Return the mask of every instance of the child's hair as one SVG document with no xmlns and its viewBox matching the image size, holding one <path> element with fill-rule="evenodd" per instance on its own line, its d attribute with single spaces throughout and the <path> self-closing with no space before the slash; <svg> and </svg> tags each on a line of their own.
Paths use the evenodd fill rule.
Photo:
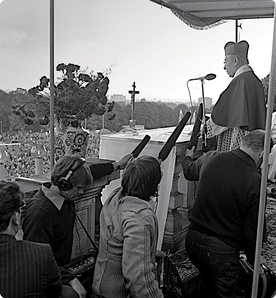
<svg viewBox="0 0 276 298">
<path fill-rule="evenodd" d="M 122 180 L 122 184 L 123 192 L 126 195 L 135 196 L 147 201 L 149 200 L 151 196 L 155 194 L 158 188 L 158 183 L 159 185 L 162 176 L 160 164 L 157 159 L 151 156 L 144 155 L 140 157 L 133 159 L 127 166 L 123 174 Z"/>
</svg>

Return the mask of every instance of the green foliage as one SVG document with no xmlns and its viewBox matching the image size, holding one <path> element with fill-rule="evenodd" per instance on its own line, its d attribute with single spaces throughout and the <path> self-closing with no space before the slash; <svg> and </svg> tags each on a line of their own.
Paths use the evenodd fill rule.
<svg viewBox="0 0 276 298">
<path fill-rule="evenodd" d="M 1 101 L 0 110 L 0 121 L 1 121 L 0 125 L 0 129 L 3 131 L 7 131 L 10 127 L 11 125 L 9 116 L 9 112 L 11 109 L 11 102 L 9 94 L 5 93 L 5 92 L 0 90 L 0 103 Z"/>
<path fill-rule="evenodd" d="M 12 107 L 12 114 L 11 119 L 15 130 L 20 129 L 26 125 L 30 125 L 29 129 L 34 129 L 33 123 L 37 122 L 35 126 L 38 128 L 40 126 L 37 124 L 48 124 L 49 120 L 48 116 L 49 114 L 49 101 L 47 97 L 42 97 L 38 100 L 30 94 L 24 89 L 18 89 L 9 93 L 11 97 Z"/>
<path fill-rule="evenodd" d="M 55 114 L 60 118 L 66 118 L 74 115 L 76 119 L 83 120 L 93 115 L 93 114 L 102 115 L 106 112 L 111 112 L 113 104 L 107 102 L 107 94 L 109 83 L 109 79 L 102 73 L 98 71 L 97 75 L 87 73 L 80 71 L 80 66 L 71 63 L 67 64 L 62 63 L 57 66 L 56 70 L 62 72 L 62 76 L 57 84 L 53 86 L 54 92 L 54 104 Z M 37 119 L 40 125 L 47 125 L 49 121 L 50 93 L 50 79 L 45 76 L 41 76 L 39 85 L 38 85 L 29 89 L 28 92 L 32 97 L 27 104 L 14 106 L 14 113 L 19 116 L 22 116 L 27 124 L 33 124 Z"/>
<path fill-rule="evenodd" d="M 265 96 L 266 103 L 268 102 L 268 98 L 269 84 L 269 75 L 266 76 L 266 77 L 261 80 L 263 85 Z M 276 93 L 275 95 L 276 89 L 276 81 L 275 84 L 274 89 L 275 87 L 274 94 L 273 111 L 276 111 Z"/>
<path fill-rule="evenodd" d="M 165 127 L 172 126 L 176 125 L 177 121 L 177 117 L 175 117 L 175 114 L 173 110 L 167 107 L 163 104 L 156 104 L 152 102 L 137 102 L 135 108 L 135 114 L 134 118 L 136 119 L 136 123 L 139 124 L 144 125 L 146 129 L 156 128 L 161 127 Z"/>
<path fill-rule="evenodd" d="M 181 109 L 184 114 L 186 114 L 184 113 L 190 109 L 184 104 L 181 104 L 174 108 L 174 109 L 177 113 L 179 116 L 179 112 Z M 195 110 L 196 112 L 198 108 L 196 105 L 194 108 L 193 106 L 191 110 L 193 111 Z"/>
<path fill-rule="evenodd" d="M 32 102 L 36 116 L 40 113 L 41 117 L 46 110 L 42 111 L 41 108 L 41 103 L 38 108 L 36 105 L 39 102 L 25 90 L 21 89 L 16 89 L 18 90 L 7 93 L 0 90 L 0 97 L 2 104 L 0 108 L 0 116 L 3 123 L 3 131 L 9 131 L 7 130 L 15 131 L 25 129 L 27 130 L 38 131 L 44 128 L 43 126 L 39 126 L 35 120 L 32 125 L 25 125 L 25 119 L 14 114 L 14 110 L 11 106 L 19 108 L 25 104 L 29 106 Z M 144 125 L 146 129 L 152 129 L 162 127 L 176 126 L 179 119 L 179 110 L 181 109 L 184 115 L 188 109 L 186 105 L 182 104 L 173 109 L 161 102 L 148 102 L 144 100 L 135 104 L 135 115 L 134 115 L 137 125 Z M 123 125 L 128 125 L 131 118 L 131 105 L 121 105 L 116 102 L 112 111 L 104 113 L 104 128 L 108 129 L 113 132 L 120 131 Z M 103 128 L 103 116 L 93 114 L 91 117 L 87 118 L 87 128 L 91 130 L 95 130 Z M 117 116 L 114 118 L 114 113 Z"/>
<path fill-rule="evenodd" d="M 142 102 L 137 102 L 135 105 L 135 113 L 134 117 L 137 125 L 144 125 L 146 129 L 152 129 L 156 128 L 165 127 L 176 126 L 178 122 L 179 112 L 181 108 L 184 114 L 188 109 L 186 105 L 181 105 L 173 109 L 163 104 L 152 102 L 148 102 L 144 101 Z M 110 122 L 105 116 L 104 123 L 104 128 L 108 129 L 111 131 L 120 131 L 123 125 L 128 125 L 131 118 L 131 104 L 124 106 L 115 103 L 114 110 L 113 110 L 116 114 L 116 118 Z M 96 130 L 103 128 L 103 118 L 96 115 L 94 115 L 89 119 L 87 128 Z"/>
</svg>

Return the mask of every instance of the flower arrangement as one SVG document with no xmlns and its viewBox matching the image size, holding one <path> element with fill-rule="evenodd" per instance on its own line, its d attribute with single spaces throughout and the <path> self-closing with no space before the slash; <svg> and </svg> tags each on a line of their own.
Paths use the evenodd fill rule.
<svg viewBox="0 0 276 298">
<path fill-rule="evenodd" d="M 54 87 L 54 111 L 56 116 L 60 119 L 72 118 L 72 116 L 79 120 L 83 120 L 93 115 L 93 114 L 102 115 L 106 112 L 110 113 L 114 106 L 114 102 L 109 102 L 106 95 L 109 87 L 109 79 L 100 72 L 95 75 L 82 72 L 79 65 L 62 63 L 57 65 L 56 70 L 62 72 L 62 76 L 59 82 Z M 50 103 L 50 79 L 45 76 L 41 76 L 39 85 L 38 85 L 28 90 L 28 94 L 31 94 L 31 99 L 26 103 L 14 105 L 13 108 L 15 114 L 24 118 L 25 123 L 29 124 L 33 124 L 36 119 L 40 125 L 46 125 L 49 123 Z"/>
</svg>

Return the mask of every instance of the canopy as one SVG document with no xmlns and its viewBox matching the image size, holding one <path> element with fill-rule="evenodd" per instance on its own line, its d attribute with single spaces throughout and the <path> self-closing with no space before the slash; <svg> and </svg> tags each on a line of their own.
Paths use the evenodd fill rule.
<svg viewBox="0 0 276 298">
<path fill-rule="evenodd" d="M 230 0 L 149 0 L 172 10 L 172 12 L 188 25 L 196 29 L 206 29 L 223 23 L 227 20 L 251 19 L 260 18 L 271 18 L 274 14 L 274 2 L 271 0 L 234 0 L 236 1 Z"/>
</svg>

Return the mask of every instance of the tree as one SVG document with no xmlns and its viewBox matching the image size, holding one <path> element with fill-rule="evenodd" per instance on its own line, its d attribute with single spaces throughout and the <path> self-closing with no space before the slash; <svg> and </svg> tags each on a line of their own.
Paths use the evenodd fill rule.
<svg viewBox="0 0 276 298">
<path fill-rule="evenodd" d="M 179 113 L 179 112 L 181 109 L 184 114 L 190 109 L 186 106 L 188 105 L 182 104 L 179 105 L 173 109 L 177 112 L 178 115 Z M 197 107 L 196 108 L 197 110 Z"/>
<path fill-rule="evenodd" d="M 105 114 L 104 116 L 94 115 L 93 116 L 89 118 L 87 128 L 94 130 L 100 129 L 105 128 L 113 132 L 121 130 L 123 125 L 127 125 L 129 120 L 128 116 L 128 112 L 125 106 L 123 108 L 120 104 L 115 103 L 113 110 L 113 114 L 117 115 L 114 119 L 111 115 Z M 104 120 L 104 125 L 103 123 Z"/>
<path fill-rule="evenodd" d="M 268 102 L 268 97 L 269 81 L 269 73 L 266 77 L 261 80 L 263 85 L 265 96 L 265 100 L 267 104 Z M 276 88 L 275 88 L 274 95 L 273 107 L 273 111 L 276 111 L 276 96 L 275 91 L 276 93 Z M 275 86 L 273 86 L 276 87 L 276 83 L 275 81 Z"/>
<path fill-rule="evenodd" d="M 179 119 L 179 111 L 181 108 L 184 114 L 189 108 L 183 104 L 176 106 L 172 104 L 172 108 L 161 102 L 148 102 L 144 100 L 140 102 L 135 103 L 135 119 L 137 125 L 144 125 L 146 129 L 150 129 L 164 127 L 176 126 Z M 28 106 L 31 103 L 36 101 L 39 106 L 39 101 L 27 92 L 27 90 L 21 89 L 16 89 L 18 90 L 7 93 L 0 90 L 0 97 L 2 104 L 0 107 L 0 118 L 3 114 L 3 130 L 16 130 L 26 129 L 35 131 L 43 129 L 43 126 L 39 126 L 37 121 L 33 121 L 33 124 L 25 125 L 27 115 L 24 114 L 19 117 L 13 113 L 16 111 L 11 106 L 19 108 L 25 104 Z M 116 103 L 111 105 L 111 112 L 108 112 L 109 101 L 106 105 L 106 111 L 104 115 L 104 128 L 106 128 L 113 132 L 116 132 L 122 130 L 122 126 L 128 125 L 131 118 L 131 104 L 125 105 Z M 95 130 L 103 128 L 103 116 L 94 114 L 91 117 L 87 118 L 86 127 L 91 130 Z M 35 110 L 37 115 L 40 110 Z"/>
<path fill-rule="evenodd" d="M 174 126 L 177 124 L 178 115 L 176 116 L 175 112 L 164 104 L 160 104 L 152 102 L 142 101 L 144 102 L 137 102 L 135 105 L 135 113 L 134 117 L 136 121 L 136 124 L 140 125 L 144 125 L 146 129 L 150 129 L 154 128 Z M 125 108 L 127 108 L 128 116 L 128 120 L 130 120 L 131 110 L 131 106 L 129 105 Z"/>
<path fill-rule="evenodd" d="M 88 74 L 80 70 L 80 66 L 71 63 L 67 64 L 62 63 L 56 66 L 56 70 L 62 72 L 62 76 L 59 81 L 54 87 L 54 103 L 55 113 L 59 119 L 62 118 L 72 117 L 72 115 L 78 120 L 83 120 L 93 115 L 93 114 L 102 115 L 106 112 L 111 112 L 114 105 L 113 103 L 108 103 L 106 94 L 107 94 L 109 83 L 109 79 L 102 72 Z M 39 85 L 38 85 L 29 89 L 28 92 L 32 97 L 28 103 L 14 106 L 14 113 L 19 116 L 23 116 L 26 123 L 31 124 L 37 119 L 41 125 L 47 125 L 49 122 L 50 100 L 50 80 L 45 76 L 41 76 Z"/>
<path fill-rule="evenodd" d="M 5 132 L 9 130 L 11 125 L 10 124 L 10 120 L 9 115 L 11 114 L 10 109 L 11 111 L 11 102 L 9 94 L 8 94 L 5 92 L 0 90 L 0 103 L 1 101 L 0 110 L 0 123 L 2 132 Z M 0 132 L 1 134 L 1 130 Z"/>
</svg>

